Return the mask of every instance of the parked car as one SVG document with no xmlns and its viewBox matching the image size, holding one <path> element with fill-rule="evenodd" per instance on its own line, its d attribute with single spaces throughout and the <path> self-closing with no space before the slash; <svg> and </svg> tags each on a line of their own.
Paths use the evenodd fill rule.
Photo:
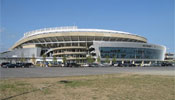
<svg viewBox="0 0 175 100">
<path fill-rule="evenodd" d="M 52 64 L 51 67 L 62 67 L 62 64 Z"/>
<path fill-rule="evenodd" d="M 143 67 L 148 67 L 152 64 L 148 64 L 144 63 L 146 64 L 142 64 Z"/>
<path fill-rule="evenodd" d="M 84 65 L 80 65 L 83 67 L 89 67 L 89 64 L 82 64 Z"/>
<path fill-rule="evenodd" d="M 116 63 L 112 66 L 117 67 L 135 67 L 137 65 L 130 63 L 122 63 L 124 64 L 120 63 Z"/>
<path fill-rule="evenodd" d="M 26 68 L 31 67 L 34 65 L 31 63 L 24 63 L 24 67 L 28 67 Z"/>
<path fill-rule="evenodd" d="M 121 63 L 118 63 L 118 67 L 123 67 L 125 66 Z"/>
<path fill-rule="evenodd" d="M 16 68 L 18 66 L 15 64 L 7 64 L 7 66 L 6 64 L 4 68 Z"/>
<path fill-rule="evenodd" d="M 118 63 L 113 64 L 114 67 L 117 67 L 118 65 Z"/>
<path fill-rule="evenodd" d="M 164 62 L 160 65 L 163 66 L 173 66 L 173 64 L 171 63 L 166 63 Z"/>
<path fill-rule="evenodd" d="M 137 65 L 133 64 L 130 64 L 129 67 L 135 67 Z"/>
<path fill-rule="evenodd" d="M 96 63 L 93 63 L 89 64 L 89 67 L 96 67 L 100 66 Z"/>
<path fill-rule="evenodd" d="M 21 68 L 29 68 L 30 67 L 34 65 L 31 63 L 16 63 L 16 67 Z"/>
<path fill-rule="evenodd" d="M 8 62 L 3 62 L 2 64 L 1 62 L 1 67 L 5 67 L 7 64 L 11 64 Z"/>
<path fill-rule="evenodd" d="M 106 67 L 108 67 L 112 66 L 112 65 L 108 63 L 104 63 L 102 64 Z"/>
<path fill-rule="evenodd" d="M 103 64 L 98 64 L 99 67 L 105 67 L 105 65 Z"/>
<path fill-rule="evenodd" d="M 129 63 L 124 63 L 123 66 L 125 67 L 129 67 Z"/>
<path fill-rule="evenodd" d="M 161 66 L 161 63 L 154 63 L 150 64 L 150 66 L 157 67 Z"/>
<path fill-rule="evenodd" d="M 16 63 L 17 66 L 16 67 L 22 68 L 23 67 L 24 69 L 25 64 L 23 63 Z"/>
<path fill-rule="evenodd" d="M 67 67 L 80 67 L 80 65 L 76 63 L 67 63 Z"/>
</svg>

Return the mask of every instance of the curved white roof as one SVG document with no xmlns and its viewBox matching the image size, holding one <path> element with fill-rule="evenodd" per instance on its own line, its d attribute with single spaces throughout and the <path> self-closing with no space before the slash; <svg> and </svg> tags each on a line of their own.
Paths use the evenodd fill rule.
<svg viewBox="0 0 175 100">
<path fill-rule="evenodd" d="M 41 29 L 28 32 L 24 33 L 24 37 L 22 38 L 29 37 L 35 35 L 44 34 L 57 32 L 61 33 L 62 32 L 101 32 L 112 33 L 127 34 L 135 35 L 136 34 L 132 34 L 128 32 L 118 31 L 111 30 L 97 29 L 78 29 L 78 27 L 76 26 L 68 26 L 66 27 L 62 27 L 48 28 Z"/>
<path fill-rule="evenodd" d="M 132 34 L 128 32 L 118 31 L 112 30 L 96 29 L 78 29 L 77 26 L 69 26 L 67 27 L 63 27 L 47 28 L 41 29 L 28 32 L 26 32 L 22 38 L 18 40 L 12 48 L 14 48 L 19 45 L 23 43 L 25 41 L 25 42 L 33 38 L 34 39 L 36 35 L 40 35 L 41 37 L 44 36 L 51 35 L 49 34 L 53 35 L 53 32 L 55 36 L 56 36 L 58 32 L 58 36 L 60 32 L 61 36 L 63 32 L 63 34 L 65 33 L 78 32 L 76 33 L 80 32 L 82 36 L 82 33 L 84 37 L 84 33 L 82 32 L 88 32 L 93 34 L 89 34 L 86 36 L 91 36 L 95 35 L 93 33 L 97 34 L 96 33 L 100 36 L 110 37 L 112 36 L 116 37 L 120 36 L 118 37 L 122 36 L 122 38 L 130 38 L 129 35 L 130 35 L 132 39 L 135 39 L 140 41 L 147 42 L 147 39 L 144 37 L 138 35 Z M 26 38 L 28 40 L 25 40 Z"/>
</svg>

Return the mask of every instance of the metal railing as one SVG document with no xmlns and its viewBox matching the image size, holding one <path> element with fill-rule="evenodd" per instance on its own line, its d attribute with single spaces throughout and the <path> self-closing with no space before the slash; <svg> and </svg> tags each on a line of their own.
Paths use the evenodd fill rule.
<svg viewBox="0 0 175 100">
<path fill-rule="evenodd" d="M 53 30 L 59 30 L 72 29 L 78 29 L 78 27 L 76 26 L 67 26 L 63 27 L 56 27 L 50 28 L 46 28 L 35 30 L 28 32 L 24 33 L 24 37 L 30 36 L 35 34 L 35 33 L 48 31 Z"/>
</svg>

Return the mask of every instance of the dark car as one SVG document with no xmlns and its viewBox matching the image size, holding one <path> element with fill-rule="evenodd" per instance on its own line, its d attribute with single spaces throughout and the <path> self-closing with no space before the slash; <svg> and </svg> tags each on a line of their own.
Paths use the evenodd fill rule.
<svg viewBox="0 0 175 100">
<path fill-rule="evenodd" d="M 135 67 L 137 65 L 133 64 L 130 64 L 129 67 Z"/>
<path fill-rule="evenodd" d="M 128 63 L 124 63 L 124 66 L 127 67 L 131 67 L 135 65 L 135 64 Z"/>
<path fill-rule="evenodd" d="M 16 68 L 18 66 L 15 64 L 7 64 L 7 66 L 6 64 L 4 68 Z"/>
<path fill-rule="evenodd" d="M 67 63 L 67 67 L 80 67 L 80 65 L 76 63 Z"/>
<path fill-rule="evenodd" d="M 23 63 L 16 63 L 17 67 L 20 67 L 21 68 L 25 66 L 25 64 Z"/>
<path fill-rule="evenodd" d="M 123 67 L 125 66 L 121 63 L 118 63 L 118 67 Z"/>
<path fill-rule="evenodd" d="M 54 64 L 50 67 L 62 67 L 62 65 L 60 64 Z"/>
<path fill-rule="evenodd" d="M 2 64 L 1 62 L 1 67 L 5 67 L 7 64 L 11 64 L 8 62 L 3 62 Z"/>
<path fill-rule="evenodd" d="M 169 63 L 162 63 L 161 66 L 173 66 L 173 64 Z"/>
<path fill-rule="evenodd" d="M 16 63 L 16 67 L 19 68 L 29 68 L 30 67 L 34 65 L 31 63 Z"/>
<path fill-rule="evenodd" d="M 130 63 L 125 63 L 123 64 L 122 65 L 122 66 L 127 67 L 135 67 L 137 65 Z"/>
<path fill-rule="evenodd" d="M 25 63 L 25 66 L 23 67 L 28 67 L 26 68 L 33 66 L 33 64 L 31 63 Z"/>
</svg>

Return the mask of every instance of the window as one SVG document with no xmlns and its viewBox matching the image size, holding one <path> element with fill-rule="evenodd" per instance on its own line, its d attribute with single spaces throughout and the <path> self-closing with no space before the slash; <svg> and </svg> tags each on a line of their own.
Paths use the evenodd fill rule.
<svg viewBox="0 0 175 100">
<path fill-rule="evenodd" d="M 109 56 L 111 58 L 115 57 L 118 58 L 122 58 L 131 59 L 129 58 L 136 59 L 161 59 L 162 55 L 163 55 L 163 51 L 155 49 L 139 48 L 133 48 L 117 47 L 100 47 L 99 50 L 100 48 L 100 53 L 102 58 L 106 58 L 104 57 Z"/>
</svg>

